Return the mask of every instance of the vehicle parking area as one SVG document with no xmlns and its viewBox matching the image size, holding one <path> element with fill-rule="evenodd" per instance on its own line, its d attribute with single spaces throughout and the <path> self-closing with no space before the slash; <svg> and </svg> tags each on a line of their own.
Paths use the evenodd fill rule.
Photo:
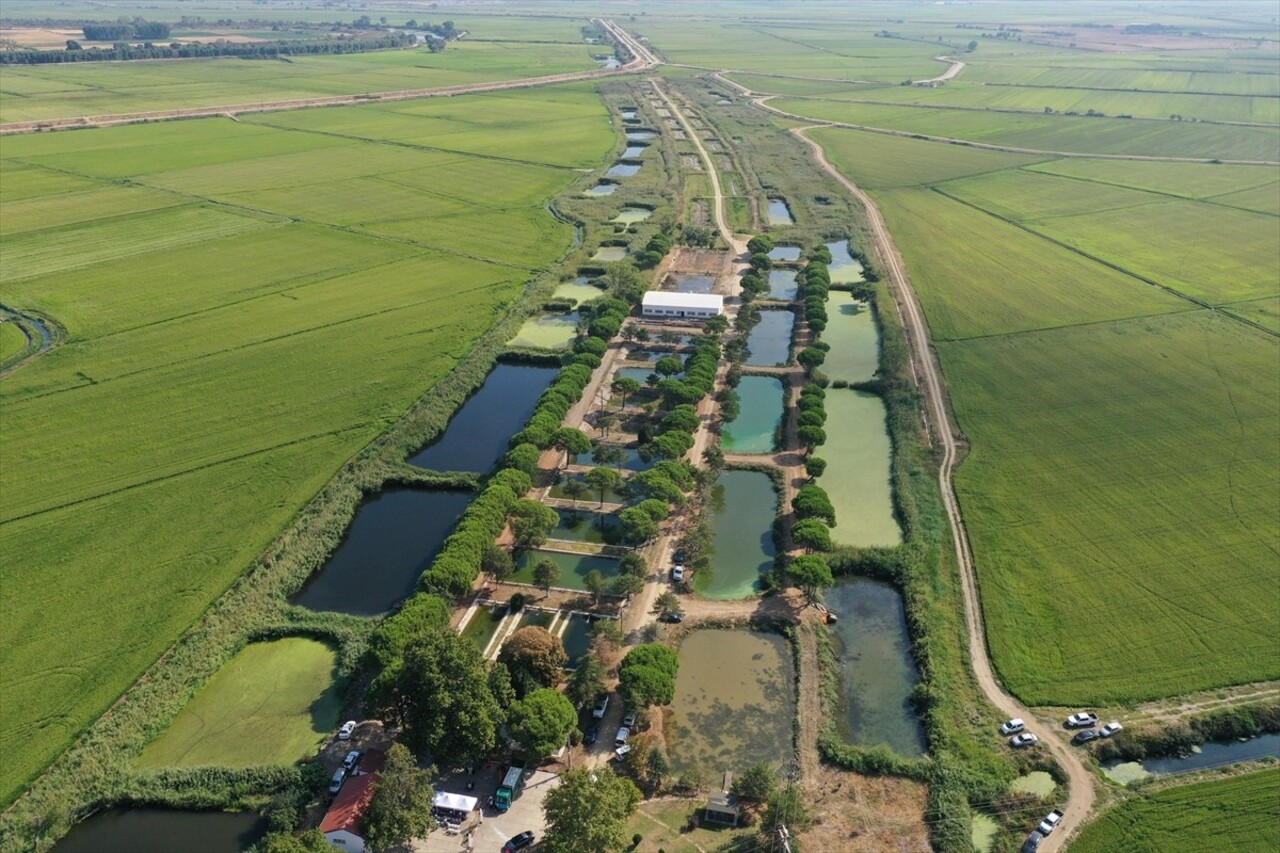
<svg viewBox="0 0 1280 853">
<path fill-rule="evenodd" d="M 559 784 L 559 775 L 545 771 L 531 771 L 526 777 L 523 789 L 505 813 L 487 805 L 489 797 L 495 794 L 502 781 L 500 774 L 503 767 L 494 765 L 477 769 L 473 775 L 462 771 L 436 778 L 436 791 L 464 794 L 478 799 L 481 821 L 473 814 L 458 834 L 447 834 L 443 828 L 432 831 L 427 838 L 415 840 L 410 846 L 414 853 L 458 853 L 463 850 L 478 853 L 498 853 L 506 841 L 524 831 L 532 831 L 539 842 L 545 831 L 542 803 L 547 792 Z M 467 790 L 468 782 L 474 782 L 474 789 Z"/>
</svg>

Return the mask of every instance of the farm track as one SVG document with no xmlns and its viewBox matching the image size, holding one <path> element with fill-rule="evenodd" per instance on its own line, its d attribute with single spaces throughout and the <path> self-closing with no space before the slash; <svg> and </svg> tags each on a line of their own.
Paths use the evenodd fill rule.
<svg viewBox="0 0 1280 853">
<path fill-rule="evenodd" d="M 629 53 L 631 57 L 626 63 L 616 68 L 600 68 L 532 78 L 464 84 L 454 86 L 236 104 L 195 108 L 60 118 L 0 124 L 0 135 L 4 135 L 154 122 L 193 118 L 224 117 L 235 120 L 238 115 L 327 107 L 389 102 L 510 90 L 645 72 L 657 66 L 657 59 L 637 41 L 611 21 L 595 19 L 596 23 L 612 37 L 615 44 Z"/>
<path fill-rule="evenodd" d="M 1040 849 L 1046 853 L 1063 848 L 1063 842 L 1083 825 L 1094 807 L 1093 775 L 1076 753 L 1056 735 L 1055 726 L 1042 724 L 1021 702 L 1003 690 L 995 674 L 988 654 L 972 555 L 952 482 L 952 473 L 957 461 L 958 441 L 952 423 L 939 366 L 931 346 L 927 325 L 902 261 L 877 206 L 872 199 L 828 162 L 822 147 L 804 133 L 823 124 L 792 128 L 791 133 L 810 147 L 817 163 L 863 205 L 879 253 L 885 264 L 906 332 L 918 385 L 924 398 L 926 420 L 932 422 L 931 432 L 942 453 L 938 473 L 938 481 L 946 509 L 961 580 L 969 645 L 969 657 L 975 680 L 987 699 L 1005 715 L 1026 719 L 1029 728 L 1042 731 L 1042 744 L 1050 751 L 1068 775 L 1068 799 L 1063 809 L 1065 815 L 1060 830 L 1049 837 Z"/>
</svg>

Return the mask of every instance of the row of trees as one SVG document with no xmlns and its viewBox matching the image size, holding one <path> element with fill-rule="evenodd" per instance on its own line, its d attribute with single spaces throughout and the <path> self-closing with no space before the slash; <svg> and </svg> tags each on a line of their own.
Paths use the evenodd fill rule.
<svg viewBox="0 0 1280 853">
<path fill-rule="evenodd" d="M 111 48 L 92 47 L 86 50 L 78 41 L 68 39 L 65 50 L 0 50 L 0 64 L 56 64 L 74 62 L 226 57 L 268 59 L 293 56 L 345 54 L 410 47 L 415 44 L 412 36 L 394 34 L 375 38 L 338 38 L 322 40 L 284 40 L 257 42 L 230 42 L 226 41 L 156 44 L 149 41 L 139 45 L 116 41 Z"/>
<path fill-rule="evenodd" d="M 85 23 L 81 29 L 86 40 L 115 42 L 133 38 L 151 41 L 168 38 L 171 32 L 169 24 L 162 22 L 152 22 L 136 16 L 131 20 L 121 18 L 114 22 L 103 22 Z"/>
</svg>

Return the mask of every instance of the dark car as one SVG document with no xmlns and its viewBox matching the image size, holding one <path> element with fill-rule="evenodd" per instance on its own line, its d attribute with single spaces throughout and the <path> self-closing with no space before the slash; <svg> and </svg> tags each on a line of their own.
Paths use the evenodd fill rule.
<svg viewBox="0 0 1280 853">
<path fill-rule="evenodd" d="M 600 727 L 598 723 L 594 723 L 586 731 L 584 735 L 583 742 L 588 745 L 594 744 L 598 738 Z"/>
<path fill-rule="evenodd" d="M 681 613 L 669 612 L 665 612 L 660 616 L 660 621 L 670 623 L 677 624 L 683 622 L 683 616 Z"/>
<path fill-rule="evenodd" d="M 1077 744 L 1084 744 L 1099 738 L 1101 734 L 1095 729 L 1090 728 L 1079 731 L 1073 738 L 1073 742 Z"/>
<path fill-rule="evenodd" d="M 508 840 L 502 847 L 502 853 L 515 853 L 532 845 L 534 840 L 534 833 L 531 831 L 525 831 Z"/>
<path fill-rule="evenodd" d="M 676 550 L 673 556 L 673 562 L 676 564 L 684 564 L 687 560 L 687 553 L 682 549 Z"/>
<path fill-rule="evenodd" d="M 1036 853 L 1046 836 L 1037 830 L 1031 832 L 1027 837 L 1020 849 L 1022 853 Z"/>
</svg>

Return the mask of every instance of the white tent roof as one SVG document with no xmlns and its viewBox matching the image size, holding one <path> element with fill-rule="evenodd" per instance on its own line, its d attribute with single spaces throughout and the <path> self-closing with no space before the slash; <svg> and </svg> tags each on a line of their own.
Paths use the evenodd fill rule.
<svg viewBox="0 0 1280 853">
<path fill-rule="evenodd" d="M 435 796 L 433 805 L 437 808 L 449 809 L 454 811 L 467 812 L 474 810 L 478 802 L 477 798 L 446 792 L 438 792 Z"/>
<path fill-rule="evenodd" d="M 722 309 L 724 297 L 718 294 L 685 293 L 668 291 L 647 291 L 643 298 L 643 306 L 647 308 L 653 306 L 672 308 L 687 308 Z"/>
</svg>

